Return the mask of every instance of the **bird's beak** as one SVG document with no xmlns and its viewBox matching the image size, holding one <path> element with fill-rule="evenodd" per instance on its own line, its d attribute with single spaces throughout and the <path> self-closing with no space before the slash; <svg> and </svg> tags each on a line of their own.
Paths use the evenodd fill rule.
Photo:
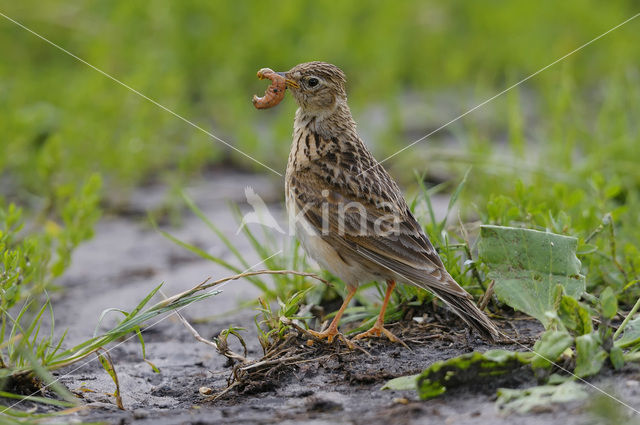
<svg viewBox="0 0 640 425">
<path fill-rule="evenodd" d="M 294 88 L 298 89 L 299 87 L 298 83 L 291 79 L 287 78 L 286 77 L 286 72 L 276 72 L 276 74 L 281 75 L 279 76 L 285 77 L 286 86 L 290 88 Z"/>
</svg>

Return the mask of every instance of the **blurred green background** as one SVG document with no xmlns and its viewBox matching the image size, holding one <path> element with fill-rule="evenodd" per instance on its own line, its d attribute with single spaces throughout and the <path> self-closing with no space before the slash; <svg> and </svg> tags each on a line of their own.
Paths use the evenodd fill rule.
<svg viewBox="0 0 640 425">
<path fill-rule="evenodd" d="M 446 2 L 430 1 L 379 2 L 289 1 L 275 2 L 148 1 L 71 2 L 28 0 L 4 3 L 0 11 L 281 172 L 286 163 L 295 104 L 290 98 L 272 111 L 256 111 L 250 102 L 251 94 L 263 92 L 267 83 L 256 80 L 255 71 L 264 66 L 283 71 L 301 62 L 318 59 L 334 63 L 346 70 L 351 107 L 370 145 L 381 159 L 633 15 L 638 9 L 637 1 L 530 1 Z M 147 181 L 183 182 L 210 166 L 225 164 L 264 173 L 268 171 L 3 18 L 0 22 L 0 133 L 2 141 L 0 164 L 4 195 L 25 204 L 49 195 L 53 187 L 81 182 L 93 172 L 100 172 L 108 190 L 126 191 Z M 449 154 L 425 151 L 428 141 L 392 159 L 387 165 L 401 174 L 415 168 L 422 172 L 432 166 L 429 160 L 449 162 L 451 170 L 462 172 L 469 163 L 484 164 L 495 150 L 522 158 L 545 156 L 544 165 L 557 172 L 576 166 L 576 154 L 582 163 L 596 157 L 606 175 L 607 160 L 621 160 L 638 181 L 637 117 L 640 111 L 638 22 L 632 22 L 432 137 L 436 140 L 453 141 L 468 154 L 452 159 Z M 509 173 L 514 166 L 498 161 L 504 170 L 489 170 L 489 174 Z"/>
</svg>

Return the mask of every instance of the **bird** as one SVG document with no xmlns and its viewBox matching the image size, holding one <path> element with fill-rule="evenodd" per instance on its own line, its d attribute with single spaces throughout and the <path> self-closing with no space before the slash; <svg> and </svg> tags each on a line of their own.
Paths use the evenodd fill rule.
<svg viewBox="0 0 640 425">
<path fill-rule="evenodd" d="M 291 227 L 307 254 L 320 265 L 346 283 L 347 293 L 340 308 L 327 328 L 322 331 L 308 331 L 315 337 L 330 343 L 338 336 L 343 337 L 338 328 L 338 323 L 360 284 L 373 281 L 386 282 L 387 287 L 378 317 L 371 328 L 355 336 L 353 340 L 384 336 L 393 342 L 403 342 L 384 326 L 385 312 L 396 283 L 410 284 L 429 291 L 445 303 L 465 322 L 488 340 L 495 340 L 499 334 L 497 327 L 475 304 L 471 295 L 464 290 L 447 271 L 436 250 L 412 213 L 398 184 L 374 157 L 358 134 L 347 100 L 345 73 L 334 64 L 315 61 L 300 64 L 285 72 L 278 73 L 284 79 L 298 106 L 294 117 L 293 138 L 285 175 L 285 200 Z"/>
</svg>

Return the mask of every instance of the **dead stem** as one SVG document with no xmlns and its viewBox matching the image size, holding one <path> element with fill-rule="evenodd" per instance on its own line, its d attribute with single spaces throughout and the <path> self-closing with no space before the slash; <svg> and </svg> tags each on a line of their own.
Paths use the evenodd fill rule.
<svg viewBox="0 0 640 425">
<path fill-rule="evenodd" d="M 239 361 L 242 363 L 247 363 L 248 359 L 246 358 L 247 348 L 243 340 L 237 335 L 243 346 L 245 351 L 244 356 L 236 353 L 230 350 L 226 341 L 227 336 L 223 336 L 224 331 L 221 332 L 217 343 L 209 340 L 201 336 L 197 331 L 184 317 L 179 311 L 175 311 L 176 315 L 183 324 L 192 334 L 196 340 L 214 348 L 220 353 L 229 359 Z M 166 298 L 162 291 L 159 291 L 160 294 Z"/>
<path fill-rule="evenodd" d="M 207 278 L 203 282 L 188 290 L 167 298 L 153 306 L 151 309 L 154 309 L 168 306 L 177 301 L 192 294 L 205 290 L 229 281 L 236 280 L 257 275 L 285 275 L 290 274 L 300 276 L 313 278 L 331 287 L 331 283 L 313 273 L 293 271 L 295 270 L 260 270 L 258 271 L 254 271 L 242 273 L 223 278 L 212 282 L 210 282 L 211 278 Z"/>
<path fill-rule="evenodd" d="M 478 308 L 482 311 L 484 311 L 492 297 L 494 290 L 494 280 L 491 280 L 491 281 L 486 289 L 486 290 L 478 305 Z"/>
<path fill-rule="evenodd" d="M 506 322 L 511 328 L 514 331 L 515 337 L 514 339 L 518 340 L 520 339 L 520 335 L 518 330 L 516 326 L 510 321 L 506 321 Z"/>
<path fill-rule="evenodd" d="M 318 362 L 333 356 L 347 355 L 353 353 L 352 349 L 314 356 L 312 352 L 318 352 L 318 350 L 311 351 L 308 346 L 300 338 L 307 339 L 311 336 L 303 327 L 291 322 L 291 331 L 284 338 L 273 341 L 271 346 L 266 351 L 262 358 L 254 360 L 247 359 L 243 362 L 235 364 L 227 381 L 227 387 L 216 394 L 205 399 L 205 401 L 214 401 L 219 399 L 234 388 L 257 382 L 263 382 L 275 373 L 283 368 L 309 362 Z M 353 345 L 359 350 L 371 357 L 368 351 L 360 347 Z M 208 345 L 215 346 L 213 342 L 207 341 Z"/>
</svg>

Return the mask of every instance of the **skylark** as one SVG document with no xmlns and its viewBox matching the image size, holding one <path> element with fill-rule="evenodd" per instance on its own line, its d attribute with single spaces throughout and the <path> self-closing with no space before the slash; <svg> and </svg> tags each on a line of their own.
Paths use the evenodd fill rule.
<svg viewBox="0 0 640 425">
<path fill-rule="evenodd" d="M 279 73 L 285 80 L 299 107 L 295 115 L 293 141 L 286 172 L 286 206 L 297 236 L 306 252 L 322 266 L 345 282 L 349 293 L 328 328 L 322 332 L 312 332 L 317 338 L 326 338 L 330 343 L 338 334 L 338 324 L 345 309 L 356 292 L 358 285 L 375 280 L 387 282 L 386 294 L 377 320 L 371 329 L 356 336 L 355 339 L 384 335 L 392 341 L 400 342 L 398 338 L 384 327 L 384 314 L 396 282 L 411 284 L 430 291 L 443 301 L 463 320 L 486 338 L 493 339 L 498 336 L 498 329 L 474 303 L 471 296 L 450 276 L 433 246 L 411 212 L 399 187 L 387 172 L 374 158 L 358 135 L 347 101 L 345 73 L 336 66 L 321 61 L 299 64 L 286 73 Z"/>
</svg>

